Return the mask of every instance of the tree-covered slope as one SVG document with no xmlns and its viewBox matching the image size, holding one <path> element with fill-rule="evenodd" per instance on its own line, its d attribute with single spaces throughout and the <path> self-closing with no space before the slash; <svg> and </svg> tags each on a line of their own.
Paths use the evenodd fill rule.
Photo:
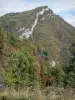
<svg viewBox="0 0 75 100">
<path fill-rule="evenodd" d="M 51 10 L 46 6 L 42 6 L 44 7 L 39 7 L 32 10 L 19 13 L 10 13 L 0 17 L 0 25 L 4 30 L 4 32 L 1 28 L 0 35 L 0 69 L 2 73 L 0 76 L 3 74 L 5 82 L 9 87 L 23 86 L 30 86 L 38 84 L 40 84 L 40 86 L 55 85 L 64 85 L 69 84 L 74 87 L 75 80 L 74 79 L 74 73 L 75 61 L 74 63 L 75 57 L 75 28 L 70 25 L 66 22 L 59 16 L 54 14 L 52 10 Z M 69 70 L 70 68 L 71 70 L 71 71 Z M 71 68 L 72 66 L 72 70 Z M 72 77 L 73 75 L 73 79 Z"/>
<path fill-rule="evenodd" d="M 73 87 L 75 87 L 75 82 L 74 78 L 75 74 L 74 75 L 75 63 L 75 57 L 74 50 L 75 52 L 74 43 L 74 36 L 72 39 L 73 44 L 70 44 L 69 52 L 72 54 L 72 58 L 68 63 L 66 66 L 62 66 L 62 67 L 59 65 L 55 66 L 55 62 L 53 61 L 50 62 L 50 54 L 47 50 L 45 46 L 41 45 L 44 43 L 34 41 L 31 39 L 26 39 L 24 36 L 24 39 L 20 39 L 19 36 L 15 35 L 16 34 L 11 34 L 7 32 L 4 32 L 1 28 L 0 35 L 1 40 L 0 45 L 0 69 L 1 73 L 0 78 L 0 86 L 8 86 L 9 88 L 13 88 L 17 90 L 21 88 L 22 90 L 22 88 L 31 86 L 36 87 L 38 84 L 40 87 L 53 86 L 51 85 L 58 86 L 65 86 L 69 85 Z M 49 52 L 53 52 L 53 49 L 52 51 Z M 55 49 L 55 46 L 54 47 Z"/>
</svg>

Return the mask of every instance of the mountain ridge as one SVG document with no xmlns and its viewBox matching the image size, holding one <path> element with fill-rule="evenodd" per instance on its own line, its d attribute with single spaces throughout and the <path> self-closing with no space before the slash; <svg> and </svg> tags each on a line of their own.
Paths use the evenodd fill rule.
<svg viewBox="0 0 75 100">
<path fill-rule="evenodd" d="M 57 63 L 54 65 L 62 65 L 64 63 L 68 63 L 70 58 L 71 58 L 71 51 L 70 53 L 69 49 L 72 43 L 71 38 L 75 36 L 75 28 L 69 24 L 58 15 L 55 15 L 53 11 L 52 10 L 47 7 L 49 6 L 43 6 L 41 7 L 40 7 L 33 9 L 29 11 L 25 11 L 20 13 L 15 13 L 17 14 L 14 13 L 8 14 L 1 17 L 0 18 L 0 26 L 5 29 L 5 31 L 19 35 L 21 38 L 26 37 L 31 40 L 37 42 L 41 45 L 42 45 L 43 49 L 44 47 L 45 49 L 49 54 L 49 62 L 53 61 Z"/>
</svg>

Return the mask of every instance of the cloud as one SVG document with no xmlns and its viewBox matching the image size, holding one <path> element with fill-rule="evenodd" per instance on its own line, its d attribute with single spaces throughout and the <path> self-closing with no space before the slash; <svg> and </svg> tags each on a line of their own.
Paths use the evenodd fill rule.
<svg viewBox="0 0 75 100">
<path fill-rule="evenodd" d="M 75 26 L 75 15 L 71 14 L 60 14 L 60 16 L 62 16 L 64 20 L 65 20 L 72 25 Z"/>
<path fill-rule="evenodd" d="M 19 12 L 29 10 L 38 6 L 41 6 L 40 3 L 35 4 L 37 3 L 30 3 L 23 0 L 3 0 L 1 1 L 0 2 L 0 15 L 2 15 L 6 13 L 13 12 Z"/>
<path fill-rule="evenodd" d="M 56 3 L 53 9 L 54 12 L 62 17 L 63 17 L 64 21 L 65 20 L 73 26 L 75 26 L 75 0 L 61 0 L 63 1 L 59 0 L 61 1 L 57 0 L 60 1 Z"/>
<path fill-rule="evenodd" d="M 57 13 L 64 11 L 75 9 L 75 0 L 57 0 L 57 2 L 56 2 L 54 7 L 53 10 Z"/>
</svg>

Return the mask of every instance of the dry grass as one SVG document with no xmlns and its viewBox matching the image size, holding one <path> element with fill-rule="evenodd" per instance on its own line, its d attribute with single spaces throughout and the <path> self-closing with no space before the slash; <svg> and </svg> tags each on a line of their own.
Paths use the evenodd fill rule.
<svg viewBox="0 0 75 100">
<path fill-rule="evenodd" d="M 7 89 L 1 92 L 0 91 L 0 96 L 1 97 L 2 97 L 2 98 L 3 99 L 0 98 L 2 100 L 75 100 L 75 90 L 71 88 L 66 88 L 66 89 L 59 87 L 55 87 L 51 86 L 53 87 L 48 87 L 44 89 L 30 87 L 23 89 L 19 91 L 15 91 L 14 89 L 10 90 Z M 5 99 L 3 97 L 9 97 L 6 99 Z"/>
</svg>

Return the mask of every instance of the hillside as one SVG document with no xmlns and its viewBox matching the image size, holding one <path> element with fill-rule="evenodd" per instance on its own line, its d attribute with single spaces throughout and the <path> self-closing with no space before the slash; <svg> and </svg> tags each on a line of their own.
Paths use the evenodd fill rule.
<svg viewBox="0 0 75 100">
<path fill-rule="evenodd" d="M 62 100 L 62 98 L 65 100 L 72 100 L 70 99 L 64 99 L 66 98 L 72 97 L 72 90 L 74 95 L 75 85 L 75 28 L 69 24 L 59 16 L 54 14 L 54 12 L 46 6 L 41 6 L 43 7 L 39 7 L 32 10 L 19 13 L 10 13 L 3 15 L 5 16 L 0 17 L 0 91 L 2 91 L 2 93 L 6 93 L 6 96 L 10 99 L 6 99 L 5 94 L 4 95 L 0 95 L 0 100 L 11 100 L 20 100 L 58 100 Z M 70 90 L 69 94 L 71 95 L 68 97 L 68 94 L 64 94 L 69 92 L 67 91 Z M 26 95 L 27 99 L 18 99 L 21 98 L 25 97 Z M 14 99 L 14 94 L 16 94 L 15 97 L 17 99 Z M 54 98 L 56 99 L 50 99 L 52 98 L 50 97 Z"/>
<path fill-rule="evenodd" d="M 57 65 L 55 66 L 60 65 L 67 63 L 69 62 L 67 61 L 69 61 L 71 57 L 71 52 L 70 54 L 69 49 L 72 43 L 71 38 L 75 36 L 75 28 L 70 25 L 66 22 L 59 16 L 54 14 L 53 11 L 46 6 L 41 6 L 43 7 L 39 7 L 32 10 L 19 13 L 10 13 L 5 15 L 1 17 L 0 18 L 0 25 L 1 25 L 3 29 L 4 27 L 5 31 L 7 31 L 11 33 L 18 34 L 22 39 L 24 35 L 25 36 L 28 38 L 30 37 L 33 41 L 37 42 L 44 47 L 45 47 L 46 50 L 49 54 L 49 62 L 53 62 L 52 61 Z"/>
<path fill-rule="evenodd" d="M 34 42 L 25 38 L 24 39 L 20 39 L 17 35 L 11 34 L 7 32 L 4 32 L 1 28 L 0 35 L 0 40 L 1 38 L 0 47 L 0 85 L 0 100 L 30 100 L 51 100 L 56 100 L 60 99 L 61 100 L 63 99 L 68 100 L 72 98 L 74 98 L 75 91 L 74 87 L 75 89 L 75 58 L 72 59 L 67 66 L 63 66 L 63 68 L 59 66 L 54 67 L 55 63 L 49 64 L 48 65 L 49 57 L 48 52 L 39 44 L 36 42 Z M 73 55 L 74 56 L 75 56 L 75 52 L 74 43 L 70 49 Z M 53 67 L 50 66 L 52 65 Z"/>
</svg>

